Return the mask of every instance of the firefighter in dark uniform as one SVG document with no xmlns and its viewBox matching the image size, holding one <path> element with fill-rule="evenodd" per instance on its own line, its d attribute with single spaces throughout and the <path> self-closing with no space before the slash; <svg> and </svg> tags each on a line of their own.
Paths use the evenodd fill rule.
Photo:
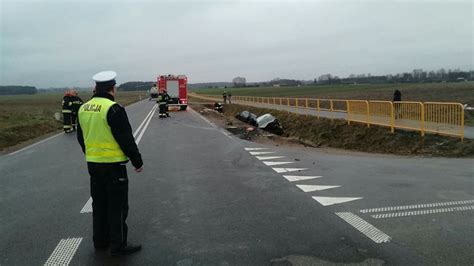
<svg viewBox="0 0 474 266">
<path fill-rule="evenodd" d="M 165 89 L 164 94 L 165 109 L 165 113 L 166 117 L 170 117 L 169 112 L 169 102 L 171 99 L 171 98 Z"/>
<path fill-rule="evenodd" d="M 73 131 L 72 122 L 72 104 L 73 106 L 72 99 L 72 93 L 70 89 L 66 89 L 62 102 L 62 106 L 63 124 L 63 129 L 65 133 L 69 133 Z"/>
<path fill-rule="evenodd" d="M 126 163 L 130 160 L 136 172 L 140 172 L 144 169 L 141 155 L 135 142 L 125 109 L 114 101 L 115 91 L 115 81 L 116 73 L 112 71 L 104 71 L 94 75 L 93 79 L 96 83 L 95 93 L 91 99 L 80 107 L 78 115 L 78 122 L 77 138 L 85 155 L 90 176 L 93 216 L 93 239 L 95 250 L 104 250 L 110 247 L 110 254 L 113 256 L 130 254 L 141 250 L 141 245 L 133 245 L 127 242 L 128 228 L 126 222 L 128 211 L 128 181 Z"/>
<path fill-rule="evenodd" d="M 166 91 L 163 91 L 158 94 L 158 100 L 157 100 L 159 107 L 159 118 L 164 118 L 169 117 L 168 103 L 170 99 L 170 97 L 167 93 Z"/>
<path fill-rule="evenodd" d="M 164 93 L 162 92 L 161 91 L 158 95 L 157 100 L 159 107 L 159 118 L 163 118 L 167 116 L 165 114 L 166 110 L 166 103 L 164 99 Z"/>
<path fill-rule="evenodd" d="M 83 103 L 82 99 L 79 97 L 77 91 L 73 90 L 72 91 L 72 114 L 71 118 L 72 122 L 72 129 L 75 130 L 76 130 L 77 124 L 77 115 L 80 107 Z"/>
</svg>

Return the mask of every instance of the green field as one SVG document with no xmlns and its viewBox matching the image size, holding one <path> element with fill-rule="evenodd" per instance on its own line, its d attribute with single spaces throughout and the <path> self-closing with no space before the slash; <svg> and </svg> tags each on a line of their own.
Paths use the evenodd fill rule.
<svg viewBox="0 0 474 266">
<path fill-rule="evenodd" d="M 474 82 L 460 82 L 458 83 L 428 83 L 406 84 L 369 84 L 347 85 L 310 85 L 298 87 L 263 87 L 241 88 L 211 89 L 195 89 L 194 92 L 204 94 L 221 94 L 225 91 L 230 92 L 234 95 L 257 96 L 282 97 L 301 97 L 327 99 L 351 99 L 374 100 L 392 100 L 394 90 L 399 89 L 402 93 L 402 101 L 419 101 L 426 102 L 430 101 L 457 102 L 474 106 Z"/>
<path fill-rule="evenodd" d="M 41 93 L 33 95 L 18 95 L 0 96 L 0 150 L 4 149 L 30 139 L 44 135 L 44 134 L 62 129 L 62 122 L 55 119 L 54 114 L 61 111 L 62 93 Z M 126 105 L 138 101 L 140 97 L 145 98 L 145 92 L 118 92 L 116 101 L 123 105 Z M 86 102 L 92 94 L 83 93 L 79 95 Z"/>
</svg>

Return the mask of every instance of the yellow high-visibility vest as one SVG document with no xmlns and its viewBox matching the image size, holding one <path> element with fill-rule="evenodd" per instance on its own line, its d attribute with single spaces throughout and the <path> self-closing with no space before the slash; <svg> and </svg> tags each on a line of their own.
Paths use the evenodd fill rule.
<svg viewBox="0 0 474 266">
<path fill-rule="evenodd" d="M 113 136 L 111 129 L 107 121 L 107 113 L 111 106 L 115 104 L 115 102 L 103 97 L 95 97 L 81 106 L 78 113 L 79 121 L 83 134 L 85 146 L 85 156 L 87 162 L 108 163 L 120 162 L 127 161 L 128 159 Z"/>
</svg>

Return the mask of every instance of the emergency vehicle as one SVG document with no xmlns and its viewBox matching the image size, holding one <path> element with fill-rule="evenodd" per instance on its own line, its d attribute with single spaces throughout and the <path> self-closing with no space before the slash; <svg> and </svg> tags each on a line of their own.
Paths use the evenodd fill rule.
<svg viewBox="0 0 474 266">
<path fill-rule="evenodd" d="M 186 110 L 188 104 L 187 91 L 187 77 L 184 75 L 159 75 L 158 78 L 158 88 L 159 92 L 167 91 L 167 92 L 171 99 L 168 103 L 170 107 L 176 106 L 181 110 Z"/>
</svg>

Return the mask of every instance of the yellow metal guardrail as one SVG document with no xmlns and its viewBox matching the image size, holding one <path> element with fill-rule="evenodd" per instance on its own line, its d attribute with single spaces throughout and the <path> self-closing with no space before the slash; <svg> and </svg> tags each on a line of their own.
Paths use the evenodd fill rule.
<svg viewBox="0 0 474 266">
<path fill-rule="evenodd" d="M 399 102 L 383 101 L 329 99 L 293 98 L 258 97 L 248 96 L 233 96 L 232 101 L 236 103 L 269 108 L 280 106 L 278 109 L 282 109 L 291 112 L 300 109 L 306 110 L 303 114 L 316 116 L 317 118 L 322 117 L 345 119 L 348 123 L 355 122 L 367 124 L 368 128 L 372 125 L 388 126 L 393 134 L 395 128 L 402 129 L 419 131 L 422 136 L 427 132 L 460 137 L 462 141 L 464 137 L 464 109 L 461 103 L 437 102 L 415 102 L 403 101 Z M 193 93 L 191 96 L 214 101 L 222 101 L 221 97 L 217 95 L 198 95 Z"/>
</svg>

